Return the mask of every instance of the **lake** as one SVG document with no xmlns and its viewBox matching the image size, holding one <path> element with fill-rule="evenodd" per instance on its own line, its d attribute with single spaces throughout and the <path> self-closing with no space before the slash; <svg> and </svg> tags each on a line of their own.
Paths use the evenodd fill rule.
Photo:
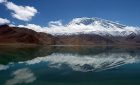
<svg viewBox="0 0 140 85">
<path fill-rule="evenodd" d="M 4 46 L 0 46 L 0 85 L 140 85 L 140 47 L 133 47 L 121 46 L 117 47 L 109 46 L 54 46 L 40 47 L 42 46 L 34 47 L 16 47 Z"/>
</svg>

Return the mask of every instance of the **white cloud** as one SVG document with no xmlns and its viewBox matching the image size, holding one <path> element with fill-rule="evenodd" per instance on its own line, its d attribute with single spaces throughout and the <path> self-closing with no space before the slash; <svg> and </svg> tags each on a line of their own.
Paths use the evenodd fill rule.
<svg viewBox="0 0 140 85">
<path fill-rule="evenodd" d="M 62 26 L 62 21 L 60 20 L 56 21 L 50 21 L 49 24 L 50 27 L 55 26 Z"/>
<path fill-rule="evenodd" d="M 5 24 L 11 23 L 10 22 L 8 19 L 0 18 L 0 25 Z"/>
<path fill-rule="evenodd" d="M 12 77 L 13 76 L 15 77 L 9 80 L 7 80 L 6 85 L 13 85 L 25 83 L 28 84 L 26 83 L 30 83 L 36 80 L 36 78 L 29 68 L 21 68 L 23 69 L 16 70 L 16 71 L 12 73 Z"/>
<path fill-rule="evenodd" d="M 47 32 L 47 29 L 44 27 L 39 26 L 39 25 L 32 24 L 28 24 L 26 25 L 20 25 L 17 27 L 23 27 L 34 30 L 34 31 L 39 32 Z"/>
<path fill-rule="evenodd" d="M 59 20 L 57 21 L 51 21 L 48 23 L 49 27 L 45 26 L 47 27 L 42 27 L 39 25 L 33 24 L 19 25 L 17 26 L 19 27 L 23 27 L 34 30 L 34 31 L 38 32 L 42 32 L 49 33 L 49 30 L 54 30 L 51 28 L 56 28 L 61 26 L 62 27 L 63 27 L 62 22 L 63 21 Z"/>
<path fill-rule="evenodd" d="M 0 4 L 1 3 L 7 2 L 7 0 L 0 0 Z"/>
<path fill-rule="evenodd" d="M 5 5 L 8 9 L 12 11 L 11 15 L 12 13 L 12 17 L 13 17 L 20 20 L 27 21 L 31 20 L 34 15 L 35 17 L 36 12 L 37 14 L 37 9 L 33 8 L 35 7 L 27 6 L 20 6 L 15 4 L 11 2 L 6 2 Z"/>
</svg>

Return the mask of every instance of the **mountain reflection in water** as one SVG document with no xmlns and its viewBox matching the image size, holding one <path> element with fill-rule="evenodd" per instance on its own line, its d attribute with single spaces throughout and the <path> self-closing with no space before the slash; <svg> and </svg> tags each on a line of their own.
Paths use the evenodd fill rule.
<svg viewBox="0 0 140 85">
<path fill-rule="evenodd" d="M 116 47 L 108 46 L 110 47 L 98 46 L 50 46 L 46 47 L 29 47 L 21 48 L 9 47 L 0 47 L 0 76 L 0 83 L 5 80 L 6 81 L 5 85 L 12 85 L 25 83 L 24 84 L 32 83 L 36 81 L 37 81 L 39 75 L 44 75 L 45 71 L 49 73 L 49 75 L 52 73 L 56 72 L 58 74 L 57 75 L 62 73 L 64 74 L 68 72 L 68 73 L 79 72 L 85 73 L 92 72 L 102 72 L 113 69 L 117 68 L 118 69 L 123 66 L 126 65 L 136 64 L 140 62 L 140 48 L 138 47 Z M 5 78 L 9 78 L 7 79 L 1 79 L 3 75 Z M 13 77 L 11 80 L 9 76 Z M 1 74 L 4 72 L 6 74 Z"/>
</svg>

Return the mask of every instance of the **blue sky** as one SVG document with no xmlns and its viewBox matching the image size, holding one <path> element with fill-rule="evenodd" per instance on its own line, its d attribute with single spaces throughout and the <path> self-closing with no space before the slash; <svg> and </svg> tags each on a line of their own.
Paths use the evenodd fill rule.
<svg viewBox="0 0 140 85">
<path fill-rule="evenodd" d="M 29 23 L 36 24 L 41 26 L 45 26 L 49 23 L 47 22 L 53 21 L 62 20 L 63 23 L 67 23 L 73 19 L 73 18 L 82 17 L 97 17 L 114 21 L 116 21 L 122 24 L 133 26 L 140 26 L 140 0 L 10 0 L 7 2 L 11 2 L 19 6 L 28 6 L 33 7 L 38 11 L 34 13 L 36 14 L 31 17 L 30 16 L 30 20 L 24 20 L 18 19 L 12 16 L 12 11 L 7 8 L 2 2 L 0 5 L 0 9 L 1 13 L 0 14 L 0 18 L 6 18 L 12 22 L 13 22 L 18 25 L 21 24 L 25 24 Z"/>
</svg>

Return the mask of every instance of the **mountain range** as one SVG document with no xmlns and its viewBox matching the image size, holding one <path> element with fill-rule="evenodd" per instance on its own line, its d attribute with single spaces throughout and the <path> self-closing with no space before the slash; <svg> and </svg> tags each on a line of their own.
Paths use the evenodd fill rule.
<svg viewBox="0 0 140 85">
<path fill-rule="evenodd" d="M 128 26 L 122 25 L 118 23 L 107 20 L 102 19 L 98 18 L 89 18 L 83 17 L 85 18 L 78 18 L 74 19 L 66 25 L 62 26 L 54 26 L 51 31 L 51 28 L 44 32 L 37 32 L 31 29 L 26 28 L 22 27 L 13 27 L 6 25 L 1 25 L 0 28 L 0 44 L 26 44 L 45 45 L 140 45 L 140 29 L 137 27 Z M 58 29 L 60 31 L 57 31 Z M 56 31 L 54 31 L 55 29 Z"/>
</svg>

